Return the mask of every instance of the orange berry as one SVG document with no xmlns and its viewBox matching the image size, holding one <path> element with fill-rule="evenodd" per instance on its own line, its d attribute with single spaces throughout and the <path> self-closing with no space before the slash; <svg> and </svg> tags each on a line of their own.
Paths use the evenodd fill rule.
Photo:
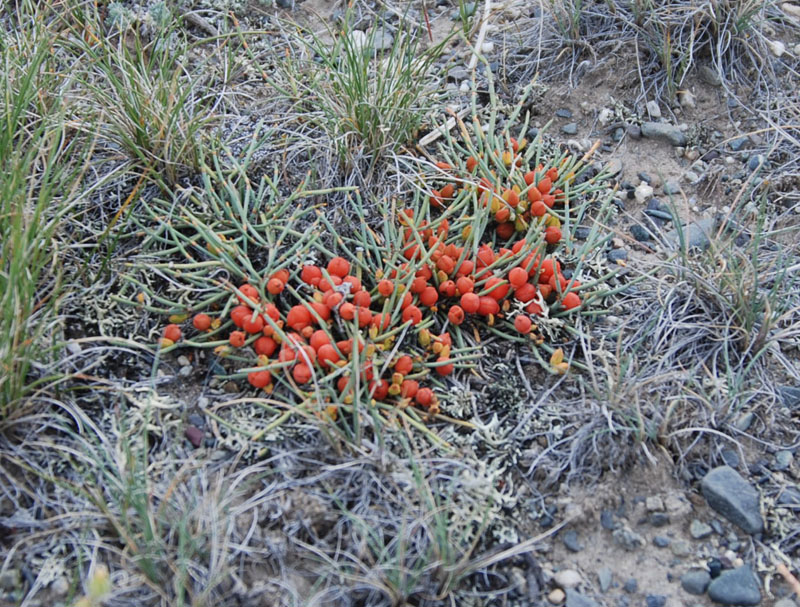
<svg viewBox="0 0 800 607">
<path fill-rule="evenodd" d="M 348 275 L 350 268 L 350 263 L 345 258 L 337 256 L 330 260 L 327 266 L 327 270 L 330 275 L 342 278 Z"/>
<path fill-rule="evenodd" d="M 410 321 L 412 325 L 418 324 L 422 319 L 422 314 L 420 309 L 417 306 L 411 305 L 403 310 L 402 316 L 402 320 L 404 323 Z"/>
<path fill-rule="evenodd" d="M 534 183 L 535 179 L 535 172 L 533 171 L 528 171 L 524 176 L 524 180 L 527 186 L 531 186 Z"/>
<path fill-rule="evenodd" d="M 416 380 L 405 379 L 401 384 L 401 395 L 405 398 L 414 398 L 417 393 L 419 389 L 419 384 Z"/>
<path fill-rule="evenodd" d="M 370 382 L 370 392 L 372 393 L 372 397 L 376 400 L 383 400 L 388 395 L 389 385 L 387 381 L 383 379 L 380 379 L 375 381 Z"/>
<path fill-rule="evenodd" d="M 536 185 L 536 189 L 538 189 L 541 194 L 544 195 L 549 193 L 552 185 L 552 181 L 549 177 L 545 177 Z"/>
<path fill-rule="evenodd" d="M 340 357 L 335 348 L 329 343 L 321 345 L 317 351 L 317 358 L 321 366 L 324 368 L 331 366 L 340 360 Z"/>
<path fill-rule="evenodd" d="M 514 296 L 515 299 L 521 302 L 526 303 L 532 300 L 536 295 L 536 287 L 528 282 L 515 289 Z"/>
<path fill-rule="evenodd" d="M 528 277 L 527 273 L 523 268 L 516 267 L 511 270 L 508 275 L 509 282 L 514 288 L 518 288 L 527 283 Z"/>
<path fill-rule="evenodd" d="M 402 355 L 404 356 L 399 357 L 394 366 L 395 371 L 402 374 L 402 375 L 406 375 L 412 371 L 413 365 L 413 361 L 411 357 L 407 355 Z"/>
<path fill-rule="evenodd" d="M 453 184 L 447 184 L 442 188 L 440 192 L 440 196 L 445 199 L 449 199 L 452 198 L 455 192 L 455 188 Z"/>
<path fill-rule="evenodd" d="M 314 331 L 309 340 L 309 345 L 315 350 L 319 350 L 320 347 L 326 344 L 330 344 L 330 338 L 324 329 L 319 329 Z"/>
<path fill-rule="evenodd" d="M 513 208 L 517 207 L 519 203 L 519 196 L 515 190 L 511 189 L 506 189 L 503 193 L 502 198 Z"/>
<path fill-rule="evenodd" d="M 267 284 L 267 290 L 270 294 L 275 295 L 280 294 L 284 289 L 285 285 L 284 281 L 283 281 L 278 278 L 271 278 Z"/>
<path fill-rule="evenodd" d="M 373 314 L 368 308 L 361 306 L 357 307 L 358 317 L 358 323 L 360 328 L 363 328 L 367 326 L 371 323 Z"/>
<path fill-rule="evenodd" d="M 233 308 L 230 313 L 230 317 L 234 324 L 240 329 L 243 325 L 245 318 L 252 314 L 252 310 L 248 307 L 244 305 L 240 305 Z"/>
<path fill-rule="evenodd" d="M 514 322 L 514 326 L 517 331 L 522 334 L 526 334 L 530 333 L 532 327 L 532 323 L 529 317 L 521 314 L 515 318 Z"/>
<path fill-rule="evenodd" d="M 479 299 L 479 305 L 478 312 L 480 315 L 487 316 L 491 314 L 497 314 L 500 310 L 498 301 L 490 296 L 481 296 Z"/>
<path fill-rule="evenodd" d="M 253 386 L 257 388 L 263 388 L 270 384 L 272 379 L 271 372 L 267 370 L 258 371 L 249 373 L 247 377 L 249 383 Z"/>
<path fill-rule="evenodd" d="M 506 240 L 512 237 L 516 229 L 514 223 L 509 222 L 498 224 L 496 228 L 496 232 L 499 238 Z"/>
<path fill-rule="evenodd" d="M 371 296 L 369 292 L 363 289 L 356 292 L 353 296 L 353 304 L 359 307 L 369 308 L 371 304 Z"/>
<path fill-rule="evenodd" d="M 456 292 L 456 286 L 455 282 L 451 280 L 443 281 L 439 286 L 439 293 L 446 297 L 453 297 Z"/>
<path fill-rule="evenodd" d="M 452 373 L 454 369 L 454 366 L 450 359 L 445 357 L 439 357 L 437 360 L 438 363 L 447 363 L 435 367 L 437 373 L 442 376 L 446 376 Z"/>
<path fill-rule="evenodd" d="M 438 300 L 439 294 L 435 287 L 431 286 L 427 286 L 420 295 L 420 303 L 425 306 L 430 307 L 434 306 Z"/>
<path fill-rule="evenodd" d="M 545 240 L 548 244 L 553 245 L 557 244 L 561 240 L 562 236 L 562 232 L 558 227 L 554 226 L 548 226 L 545 231 Z"/>
<path fill-rule="evenodd" d="M 311 380 L 312 374 L 310 368 L 304 363 L 299 363 L 293 368 L 292 375 L 295 381 L 299 384 L 304 384 Z"/>
<path fill-rule="evenodd" d="M 429 388 L 421 388 L 417 390 L 415 397 L 416 402 L 421 406 L 426 407 L 430 406 L 434 399 L 433 391 Z"/>
<path fill-rule="evenodd" d="M 461 308 L 468 313 L 475 313 L 479 311 L 480 305 L 480 297 L 474 293 L 469 292 L 462 295 L 460 301 Z"/>
<path fill-rule="evenodd" d="M 207 314 L 199 313 L 194 316 L 193 321 L 193 327 L 199 331 L 205 331 L 209 329 L 211 325 L 211 318 Z"/>
<path fill-rule="evenodd" d="M 260 314 L 255 316 L 254 319 L 250 313 L 245 318 L 243 322 L 242 327 L 247 333 L 252 334 L 261 333 L 264 327 L 265 323 L 264 319 Z"/>
<path fill-rule="evenodd" d="M 474 282 L 469 278 L 464 276 L 459 278 L 456 282 L 456 286 L 460 294 L 471 293 L 474 289 Z"/>
<path fill-rule="evenodd" d="M 182 333 L 180 327 L 176 324 L 168 324 L 165 328 L 163 333 L 163 337 L 172 341 L 172 342 L 176 342 L 180 340 Z"/>
<path fill-rule="evenodd" d="M 343 278 L 342 283 L 347 283 L 351 285 L 350 292 L 353 293 L 360 291 L 362 287 L 361 281 L 355 276 L 348 275 Z"/>
<path fill-rule="evenodd" d="M 314 265 L 304 265 L 301 271 L 300 280 L 305 283 L 313 286 L 317 286 L 322 278 L 322 272 L 320 268 Z"/>
<path fill-rule="evenodd" d="M 457 305 L 453 305 L 448 312 L 448 318 L 451 323 L 457 326 L 463 323 L 465 317 L 465 313 L 463 309 Z"/>
<path fill-rule="evenodd" d="M 344 297 L 340 292 L 331 290 L 327 291 L 323 297 L 323 304 L 330 310 L 334 309 L 343 299 Z"/>
<path fill-rule="evenodd" d="M 394 283 L 387 279 L 382 279 L 378 284 L 378 293 L 384 297 L 390 297 L 394 290 Z"/>
<path fill-rule="evenodd" d="M 442 271 L 449 275 L 452 273 L 455 268 L 455 262 L 450 256 L 446 255 L 442 255 L 437 262 L 437 268 Z"/>
<path fill-rule="evenodd" d="M 570 292 L 565 294 L 561 302 L 561 306 L 566 310 L 570 310 L 579 307 L 582 303 L 580 298 L 575 292 Z"/>
<path fill-rule="evenodd" d="M 478 162 L 476 158 L 472 156 L 471 156 L 467 158 L 466 163 L 466 167 L 468 172 L 472 173 L 477 166 Z"/>
<path fill-rule="evenodd" d="M 244 346 L 246 339 L 246 333 L 239 331 L 232 331 L 229 337 L 229 342 L 231 346 L 239 348 Z"/>
<path fill-rule="evenodd" d="M 238 290 L 251 301 L 254 303 L 259 303 L 259 297 L 257 289 L 251 285 L 245 282 Z M 242 295 L 237 295 L 237 296 L 242 304 L 246 304 L 247 303 Z"/>
<path fill-rule="evenodd" d="M 293 329 L 298 331 L 303 329 L 303 328 L 311 323 L 311 314 L 305 306 L 301 305 L 294 305 L 289 311 L 286 317 L 286 324 Z"/>
<path fill-rule="evenodd" d="M 353 303 L 345 302 L 339 308 L 339 314 L 342 319 L 347 320 L 352 320 L 355 316 L 356 307 Z"/>
<path fill-rule="evenodd" d="M 278 344 L 272 337 L 262 336 L 255 341 L 253 345 L 255 352 L 259 355 L 270 356 L 277 350 Z"/>
<path fill-rule="evenodd" d="M 491 276 L 486 282 L 483 289 L 488 291 L 487 295 L 497 301 L 499 301 L 507 295 L 510 289 L 509 283 L 495 276 Z"/>
</svg>

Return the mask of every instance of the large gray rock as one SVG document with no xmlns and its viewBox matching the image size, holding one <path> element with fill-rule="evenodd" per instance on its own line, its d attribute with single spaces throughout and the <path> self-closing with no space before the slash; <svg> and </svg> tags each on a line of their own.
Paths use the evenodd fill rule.
<svg viewBox="0 0 800 607">
<path fill-rule="evenodd" d="M 715 234 L 716 224 L 714 218 L 708 217 L 683 226 L 680 232 L 676 229 L 669 232 L 665 235 L 666 239 L 675 247 L 680 247 L 683 239 L 687 249 L 698 249 L 705 250 L 710 244 L 710 238 Z"/>
<path fill-rule="evenodd" d="M 641 127 L 642 136 L 657 139 L 667 142 L 674 146 L 685 146 L 687 142 L 685 134 L 677 127 L 666 123 L 654 122 L 644 122 Z"/>
<path fill-rule="evenodd" d="M 728 466 L 720 466 L 707 473 L 701 484 L 702 492 L 706 500 L 711 507 L 731 522 L 737 525 L 747 533 L 754 534 L 762 532 L 764 527 L 759 507 L 759 493 L 753 486 L 746 481 L 732 468 Z"/>
<path fill-rule="evenodd" d="M 758 580 L 749 565 L 745 565 L 736 569 L 725 571 L 712 581 L 708 588 L 708 594 L 713 601 L 726 605 L 754 606 L 760 604 L 761 596 Z"/>
</svg>

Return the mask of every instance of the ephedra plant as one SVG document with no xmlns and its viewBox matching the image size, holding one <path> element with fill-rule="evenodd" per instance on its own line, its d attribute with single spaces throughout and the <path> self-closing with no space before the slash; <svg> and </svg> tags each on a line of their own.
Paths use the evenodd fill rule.
<svg viewBox="0 0 800 607">
<path fill-rule="evenodd" d="M 147 244 L 166 244 L 143 260 L 138 272 L 130 273 L 128 299 L 150 311 L 171 317 L 160 336 L 162 354 L 176 348 L 207 348 L 226 363 L 232 379 L 248 383 L 263 396 L 258 400 L 274 417 L 270 429 L 293 413 L 329 421 L 329 426 L 349 439 L 360 437 L 365 414 L 378 423 L 399 419 L 436 439 L 423 422 L 441 415 L 439 393 L 451 376 L 478 364 L 486 337 L 551 350 L 554 371 L 567 370 L 539 327 L 557 317 L 563 327 L 590 307 L 608 276 L 593 276 L 586 266 L 596 242 L 577 249 L 565 236 L 601 197 L 603 181 L 582 179 L 587 161 L 562 152 L 546 159 L 541 137 L 529 143 L 506 129 L 482 129 L 476 111 L 472 126 L 459 123 L 460 138 L 445 137 L 429 184 L 408 200 L 376 201 L 369 207 L 357 192 L 310 192 L 302 187 L 289 196 L 282 195 L 273 179 L 265 177 L 256 189 L 237 169 L 228 178 L 220 166 L 204 168 L 204 190 L 176 194 L 182 201 L 152 201 L 150 211 L 153 219 L 167 215 L 174 204 L 178 212 L 152 232 Z M 346 204 L 337 211 L 309 205 L 309 197 L 346 196 Z M 155 275 L 171 283 L 170 296 L 155 288 Z M 343 221 L 333 222 L 330 213 L 342 212 Z M 506 124 L 516 122 L 521 103 Z"/>
</svg>

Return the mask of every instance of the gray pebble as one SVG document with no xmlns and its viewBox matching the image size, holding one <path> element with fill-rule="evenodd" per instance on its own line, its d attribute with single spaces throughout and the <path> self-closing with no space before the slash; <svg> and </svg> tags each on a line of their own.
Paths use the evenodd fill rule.
<svg viewBox="0 0 800 607">
<path fill-rule="evenodd" d="M 744 414 L 737 419 L 734 423 L 734 425 L 738 431 L 744 432 L 748 430 L 755 418 L 755 414 L 751 411 Z"/>
<path fill-rule="evenodd" d="M 680 580 L 682 588 L 688 593 L 694 595 L 703 595 L 711 582 L 711 576 L 707 571 L 700 569 L 692 569 L 682 575 Z"/>
<path fill-rule="evenodd" d="M 612 572 L 610 568 L 604 567 L 597 572 L 600 588 L 603 593 L 607 592 L 611 585 L 612 579 Z"/>
<path fill-rule="evenodd" d="M 762 168 L 766 166 L 766 159 L 763 155 L 759 154 L 755 154 L 750 156 L 748 160 L 747 165 L 748 170 L 753 171 L 757 170 L 761 166 Z"/>
<path fill-rule="evenodd" d="M 724 605 L 758 605 L 762 599 L 758 580 L 749 565 L 745 565 L 736 569 L 724 571 L 709 584 L 708 591 L 711 600 Z"/>
<path fill-rule="evenodd" d="M 190 425 L 197 426 L 195 427 L 201 428 L 205 425 L 205 421 L 204 417 L 196 413 L 191 413 L 188 417 L 188 421 Z"/>
<path fill-rule="evenodd" d="M 613 531 L 612 536 L 615 542 L 620 545 L 625 549 L 629 551 L 633 551 L 646 545 L 643 537 L 626 526 L 623 526 Z"/>
<path fill-rule="evenodd" d="M 393 35 L 389 29 L 385 27 L 379 27 L 378 29 L 374 30 L 370 33 L 370 37 L 372 48 L 377 51 L 386 50 L 391 48 L 394 42 L 394 38 Z"/>
<path fill-rule="evenodd" d="M 670 522 L 668 515 L 664 513 L 660 512 L 653 512 L 648 515 L 647 519 L 648 523 L 655 527 L 662 527 L 668 525 Z"/>
<path fill-rule="evenodd" d="M 710 522 L 711 528 L 712 526 L 713 531 L 719 535 L 722 535 L 724 531 L 722 526 L 719 520 L 713 518 Z"/>
<path fill-rule="evenodd" d="M 666 605 L 667 597 L 664 595 L 646 595 L 646 607 L 663 607 Z"/>
<path fill-rule="evenodd" d="M 278 7 L 286 9 L 290 9 L 293 8 L 293 1 L 291 0 L 276 0 L 276 3 Z"/>
<path fill-rule="evenodd" d="M 649 231 L 639 224 L 635 224 L 631 227 L 630 231 L 632 235 L 637 241 L 641 242 L 645 242 L 651 240 L 651 235 Z"/>
<path fill-rule="evenodd" d="M 670 544 L 670 549 L 673 554 L 677 557 L 685 557 L 693 553 L 692 547 L 687 541 L 683 540 L 676 540 Z"/>
<path fill-rule="evenodd" d="M 565 134 L 570 135 L 576 135 L 578 128 L 577 123 L 569 123 L 561 127 L 561 131 Z"/>
<path fill-rule="evenodd" d="M 669 195 L 674 195 L 679 194 L 681 190 L 680 185 L 676 181 L 672 180 L 666 180 L 663 186 L 663 190 L 664 194 Z"/>
<path fill-rule="evenodd" d="M 619 142 L 623 139 L 625 132 L 621 127 L 615 129 L 612 135 L 612 140 L 615 142 Z"/>
<path fill-rule="evenodd" d="M 637 592 L 638 588 L 638 583 L 636 578 L 630 578 L 624 582 L 623 588 L 624 592 L 633 593 Z"/>
<path fill-rule="evenodd" d="M 566 607 L 599 607 L 597 602 L 573 589 L 566 589 Z"/>
<path fill-rule="evenodd" d="M 710 244 L 710 237 L 713 235 L 715 227 L 715 220 L 712 218 L 705 218 L 687 225 L 683 226 L 681 230 L 676 229 L 671 231 L 666 234 L 667 239 L 673 246 L 678 247 L 684 246 L 688 249 L 698 249 L 705 250 Z"/>
<path fill-rule="evenodd" d="M 678 127 L 669 124 L 657 122 L 644 122 L 641 127 L 641 132 L 644 137 L 661 140 L 669 143 L 674 146 L 685 146 L 687 142 L 686 136 Z"/>
<path fill-rule="evenodd" d="M 191 362 L 188 357 L 184 356 L 186 355 L 182 355 L 177 358 L 177 362 L 179 366 L 184 367 L 182 366 L 187 366 L 191 364 Z"/>
<path fill-rule="evenodd" d="M 618 527 L 618 523 L 615 521 L 614 516 L 612 511 L 607 509 L 602 510 L 600 518 L 601 524 L 604 529 L 612 531 Z"/>
<path fill-rule="evenodd" d="M 447 74 L 448 79 L 458 82 L 468 79 L 470 75 L 467 69 L 460 66 L 456 66 L 447 71 L 449 72 Z"/>
<path fill-rule="evenodd" d="M 697 519 L 693 519 L 690 524 L 690 532 L 691 536 L 695 539 L 703 539 L 711 535 L 713 531 L 711 526 Z"/>
<path fill-rule="evenodd" d="M 800 387 L 786 386 L 779 386 L 778 391 L 784 406 L 793 409 L 800 407 Z"/>
<path fill-rule="evenodd" d="M 572 111 L 567 108 L 559 108 L 561 109 L 557 109 L 555 113 L 557 117 L 567 119 L 572 118 L 573 114 Z"/>
<path fill-rule="evenodd" d="M 795 601 L 788 597 L 783 598 L 776 601 L 773 607 L 798 607 Z"/>
<path fill-rule="evenodd" d="M 775 470 L 786 470 L 791 467 L 793 459 L 793 452 L 786 450 L 780 450 L 775 455 L 775 462 L 773 468 Z"/>
<path fill-rule="evenodd" d="M 742 149 L 748 142 L 747 137 L 742 137 L 731 140 L 727 143 L 732 151 L 738 151 Z"/>
<path fill-rule="evenodd" d="M 637 125 L 633 124 L 634 125 L 628 125 L 626 129 L 627 133 L 630 137 L 634 139 L 638 139 L 642 137 L 642 132 L 641 128 Z"/>
<path fill-rule="evenodd" d="M 623 249 L 614 249 L 609 251 L 607 255 L 608 260 L 615 263 L 619 261 L 626 261 L 628 257 L 627 251 Z"/>
<path fill-rule="evenodd" d="M 575 229 L 574 235 L 576 239 L 581 240 L 587 240 L 591 232 L 590 228 L 584 227 L 579 227 Z"/>
<path fill-rule="evenodd" d="M 188 365 L 180 368 L 179 375 L 183 377 L 187 377 L 191 376 L 193 369 L 191 365 Z"/>
<path fill-rule="evenodd" d="M 699 75 L 701 80 L 710 85 L 715 86 L 721 86 L 722 82 L 721 78 L 716 70 L 706 65 L 702 65 L 699 69 Z"/>
<path fill-rule="evenodd" d="M 758 491 L 731 467 L 727 466 L 721 466 L 712 470 L 705 475 L 701 484 L 702 493 L 710 506 L 724 517 L 750 534 L 760 533 L 763 529 L 763 522 L 760 512 Z"/>
<path fill-rule="evenodd" d="M 652 186 L 653 184 L 653 180 L 651 176 L 647 173 L 642 171 L 637 173 L 638 178 L 641 180 Z"/>
<path fill-rule="evenodd" d="M 658 104 L 655 100 L 651 100 L 646 103 L 646 109 L 651 118 L 659 119 L 662 114 L 660 108 Z"/>
<path fill-rule="evenodd" d="M 653 544 L 657 547 L 662 548 L 667 548 L 670 544 L 670 539 L 664 536 L 655 536 L 653 539 Z"/>
<path fill-rule="evenodd" d="M 800 509 L 800 489 L 793 487 L 787 487 L 782 490 L 777 499 L 777 504 L 783 507 L 793 509 Z"/>
<path fill-rule="evenodd" d="M 576 553 L 582 551 L 584 547 L 579 541 L 578 536 L 576 531 L 572 529 L 565 531 L 562 537 L 562 541 L 566 548 L 572 552 Z"/>
<path fill-rule="evenodd" d="M 723 449 L 720 453 L 720 455 L 725 464 L 733 468 L 738 468 L 740 462 L 738 454 L 735 450 L 729 449 Z"/>
</svg>

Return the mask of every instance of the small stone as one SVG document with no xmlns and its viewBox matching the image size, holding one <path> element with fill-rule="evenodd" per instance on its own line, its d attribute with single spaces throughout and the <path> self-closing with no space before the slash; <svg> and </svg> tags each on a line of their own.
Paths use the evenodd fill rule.
<svg viewBox="0 0 800 607">
<path fill-rule="evenodd" d="M 673 180 L 666 180 L 663 186 L 663 190 L 664 194 L 669 195 L 674 195 L 680 193 L 681 189 L 679 184 Z"/>
<path fill-rule="evenodd" d="M 785 487 L 778 496 L 777 501 L 778 505 L 786 508 L 795 509 L 800 509 L 800 489 L 793 487 Z"/>
<path fill-rule="evenodd" d="M 725 464 L 733 468 L 738 468 L 740 461 L 737 452 L 731 449 L 723 449 L 720 453 L 720 455 Z"/>
<path fill-rule="evenodd" d="M 459 88 L 459 92 L 466 93 L 470 91 L 470 84 L 469 80 L 464 80 L 461 84 Z"/>
<path fill-rule="evenodd" d="M 781 57 L 786 51 L 786 47 L 784 43 L 777 40 L 773 41 L 767 40 L 767 45 L 774 56 Z"/>
<path fill-rule="evenodd" d="M 567 108 L 561 108 L 556 110 L 555 114 L 557 117 L 567 119 L 572 118 L 573 114 L 572 111 Z"/>
<path fill-rule="evenodd" d="M 612 536 L 615 542 L 621 546 L 626 550 L 631 551 L 637 550 L 645 545 L 645 540 L 641 535 L 633 531 L 626 525 L 625 525 L 613 531 Z"/>
<path fill-rule="evenodd" d="M 600 519 L 601 525 L 604 529 L 612 531 L 618 527 L 618 523 L 615 521 L 614 516 L 612 511 L 607 509 L 603 509 L 601 513 Z"/>
<path fill-rule="evenodd" d="M 681 576 L 681 587 L 688 593 L 694 595 L 703 595 L 711 582 L 711 576 L 707 571 L 700 569 L 693 569 L 688 571 Z"/>
<path fill-rule="evenodd" d="M 739 137 L 728 142 L 728 145 L 732 151 L 740 151 L 748 142 L 748 137 Z"/>
<path fill-rule="evenodd" d="M 780 599 L 774 603 L 773 607 L 798 607 L 796 603 L 791 598 L 785 597 Z"/>
<path fill-rule="evenodd" d="M 667 548 L 670 544 L 670 539 L 664 536 L 655 536 L 653 539 L 653 544 L 657 547 L 662 548 Z"/>
<path fill-rule="evenodd" d="M 684 157 L 691 162 L 696 161 L 700 156 L 700 151 L 693 147 L 691 148 L 687 148 L 684 153 Z"/>
<path fill-rule="evenodd" d="M 664 502 L 666 510 L 671 519 L 678 520 L 682 519 L 688 515 L 692 510 L 691 503 L 682 494 L 675 492 L 666 495 Z"/>
<path fill-rule="evenodd" d="M 379 28 L 372 30 L 369 35 L 372 48 L 377 51 L 387 50 L 393 47 L 394 39 L 392 32 L 386 27 L 379 27 Z"/>
<path fill-rule="evenodd" d="M 0 590 L 7 592 L 11 592 L 21 588 L 21 574 L 19 569 L 11 568 L 4 571 L 0 572 Z"/>
<path fill-rule="evenodd" d="M 565 590 L 577 587 L 582 581 L 581 575 L 575 570 L 571 569 L 564 569 L 555 573 L 553 580 L 558 587 Z"/>
<path fill-rule="evenodd" d="M 700 180 L 700 176 L 696 173 L 692 171 L 688 171 L 683 174 L 684 180 L 691 184 L 696 184 Z"/>
<path fill-rule="evenodd" d="M 573 589 L 566 589 L 566 607 L 599 607 L 597 602 L 592 599 L 581 594 Z"/>
<path fill-rule="evenodd" d="M 708 588 L 709 597 L 714 601 L 726 605 L 758 605 L 762 599 L 758 580 L 749 565 L 735 569 L 722 572 L 718 577 L 711 582 Z"/>
<path fill-rule="evenodd" d="M 641 132 L 644 137 L 658 139 L 669 143 L 674 146 L 685 146 L 687 142 L 686 135 L 677 127 L 669 124 L 656 122 L 644 122 L 641 127 Z"/>
<path fill-rule="evenodd" d="M 469 73 L 467 69 L 460 66 L 456 66 L 449 69 L 447 73 L 447 78 L 456 82 L 468 79 L 469 77 Z"/>
<path fill-rule="evenodd" d="M 754 154 L 749 157 L 747 164 L 747 168 L 751 171 L 755 171 L 766 166 L 766 159 L 764 155 L 760 154 Z"/>
<path fill-rule="evenodd" d="M 787 2 L 781 4 L 781 9 L 788 15 L 800 19 L 800 6 L 798 5 Z"/>
<path fill-rule="evenodd" d="M 683 226 L 681 231 L 676 229 L 666 234 L 666 239 L 676 247 L 684 246 L 688 249 L 696 249 L 705 250 L 710 244 L 710 237 L 714 234 L 715 222 L 714 218 L 705 218 L 687 225 Z"/>
<path fill-rule="evenodd" d="M 195 448 L 199 448 L 201 446 L 204 436 L 203 431 L 198 428 L 194 426 L 188 426 L 185 430 L 185 436 Z"/>
<path fill-rule="evenodd" d="M 628 593 L 633 593 L 637 592 L 638 588 L 638 583 L 636 578 L 630 578 L 626 580 L 623 586 L 623 590 Z"/>
<path fill-rule="evenodd" d="M 666 605 L 667 597 L 664 595 L 646 595 L 646 607 L 663 607 Z"/>
<path fill-rule="evenodd" d="M 600 588 L 603 593 L 607 592 L 611 585 L 612 579 L 612 572 L 610 568 L 604 567 L 597 572 Z"/>
<path fill-rule="evenodd" d="M 581 240 L 586 240 L 590 236 L 591 232 L 590 228 L 584 227 L 579 227 L 575 229 L 574 235 L 576 239 Z"/>
<path fill-rule="evenodd" d="M 188 377 L 192 375 L 193 369 L 191 365 L 189 365 L 182 367 L 179 371 L 179 375 L 183 377 Z"/>
<path fill-rule="evenodd" d="M 683 90 L 678 91 L 677 95 L 679 104 L 686 109 L 691 109 L 695 108 L 696 104 L 695 96 L 688 90 Z"/>
<path fill-rule="evenodd" d="M 565 547 L 572 552 L 576 553 L 581 551 L 584 547 L 579 541 L 578 536 L 576 531 L 572 529 L 565 531 L 562 537 L 562 541 Z"/>
<path fill-rule="evenodd" d="M 735 428 L 741 432 L 745 432 L 748 430 L 755 418 L 754 412 L 747 412 L 738 418 L 734 423 Z"/>
<path fill-rule="evenodd" d="M 800 387 L 786 386 L 778 386 L 778 392 L 784 405 L 790 409 L 800 408 Z"/>
<path fill-rule="evenodd" d="M 699 67 L 699 75 L 701 79 L 706 83 L 713 86 L 721 86 L 722 80 L 719 74 L 713 69 L 706 65 L 704 65 Z"/>
<path fill-rule="evenodd" d="M 645 183 L 641 183 L 636 187 L 634 191 L 634 195 L 636 199 L 639 203 L 644 203 L 652 197 L 654 192 L 652 187 Z"/>
<path fill-rule="evenodd" d="M 757 490 L 740 476 L 738 472 L 729 466 L 721 466 L 712 470 L 705 475 L 701 484 L 702 493 L 710 506 L 724 517 L 750 534 L 760 533 L 763 529 L 763 521 L 761 517 L 759 506 L 759 495 Z"/>
<path fill-rule="evenodd" d="M 620 127 L 619 127 L 614 130 L 614 131 L 612 135 L 612 140 L 615 142 L 621 142 L 625 134 L 625 130 Z"/>
<path fill-rule="evenodd" d="M 640 139 L 643 135 L 641 127 L 635 124 L 627 125 L 626 131 L 629 136 L 634 139 Z"/>
<path fill-rule="evenodd" d="M 50 585 L 50 589 L 55 595 L 59 597 L 64 596 L 69 592 L 70 586 L 69 580 L 64 576 L 58 576 Z"/>
<path fill-rule="evenodd" d="M 683 540 L 677 540 L 671 543 L 670 548 L 671 552 L 677 557 L 685 557 L 693 553 L 692 547 L 687 541 Z"/>
<path fill-rule="evenodd" d="M 291 9 L 293 6 L 293 1 L 291 0 L 276 0 L 276 3 L 278 7 L 286 9 Z"/>
<path fill-rule="evenodd" d="M 772 469 L 780 471 L 785 470 L 791 467 L 793 459 L 793 452 L 786 450 L 780 450 L 775 455 L 775 463 Z"/>
<path fill-rule="evenodd" d="M 613 158 L 603 167 L 603 171 L 607 173 L 611 177 L 618 175 L 622 170 L 623 166 L 621 160 L 617 158 Z"/>
<path fill-rule="evenodd" d="M 237 383 L 232 380 L 228 380 L 222 387 L 223 391 L 230 394 L 234 394 L 240 392 L 239 387 Z"/>
<path fill-rule="evenodd" d="M 564 602 L 566 596 L 563 590 L 559 588 L 556 588 L 548 594 L 548 600 L 551 604 L 558 605 Z"/>
<path fill-rule="evenodd" d="M 652 237 L 649 231 L 645 228 L 639 224 L 635 224 L 631 226 L 630 231 L 635 240 L 641 242 L 645 242 L 650 241 Z"/>
<path fill-rule="evenodd" d="M 655 100 L 651 100 L 646 103 L 646 109 L 651 118 L 658 120 L 657 119 L 661 118 L 661 112 L 660 108 L 658 104 Z"/>
<path fill-rule="evenodd" d="M 623 262 L 627 261 L 628 256 L 627 252 L 623 249 L 614 249 L 609 251 L 607 255 L 608 260 L 613 263 Z"/>
<path fill-rule="evenodd" d="M 490 41 L 491 42 L 484 42 L 481 47 L 481 52 L 484 54 L 489 54 L 493 52 L 494 50 L 494 43 Z"/>
<path fill-rule="evenodd" d="M 711 526 L 697 519 L 693 519 L 690 524 L 690 535 L 695 539 L 703 539 L 711 535 L 713 531 Z"/>
<path fill-rule="evenodd" d="M 569 123 L 561 127 L 561 131 L 565 134 L 570 135 L 576 135 L 578 128 L 577 123 Z"/>
<path fill-rule="evenodd" d="M 667 514 L 660 512 L 654 512 L 649 514 L 647 518 L 647 522 L 651 525 L 655 527 L 663 527 L 669 524 L 670 522 L 669 516 Z"/>
<path fill-rule="evenodd" d="M 196 413 L 190 413 L 187 419 L 190 425 L 195 426 L 201 428 L 205 425 L 205 421 L 204 417 Z"/>
<path fill-rule="evenodd" d="M 605 126 L 610 123 L 614 116 L 614 112 L 608 108 L 602 108 L 598 115 L 598 121 L 601 125 Z"/>
<path fill-rule="evenodd" d="M 365 32 L 358 30 L 354 29 L 349 34 L 351 41 L 352 47 L 357 50 L 363 49 L 367 44 L 367 37 Z"/>
<path fill-rule="evenodd" d="M 191 362 L 188 357 L 184 356 L 186 355 L 182 355 L 177 358 L 177 362 L 179 366 L 183 367 L 191 364 Z"/>
<path fill-rule="evenodd" d="M 645 503 L 646 510 L 649 512 L 659 512 L 664 511 L 664 504 L 662 498 L 658 496 L 650 496 L 646 498 Z"/>
</svg>

